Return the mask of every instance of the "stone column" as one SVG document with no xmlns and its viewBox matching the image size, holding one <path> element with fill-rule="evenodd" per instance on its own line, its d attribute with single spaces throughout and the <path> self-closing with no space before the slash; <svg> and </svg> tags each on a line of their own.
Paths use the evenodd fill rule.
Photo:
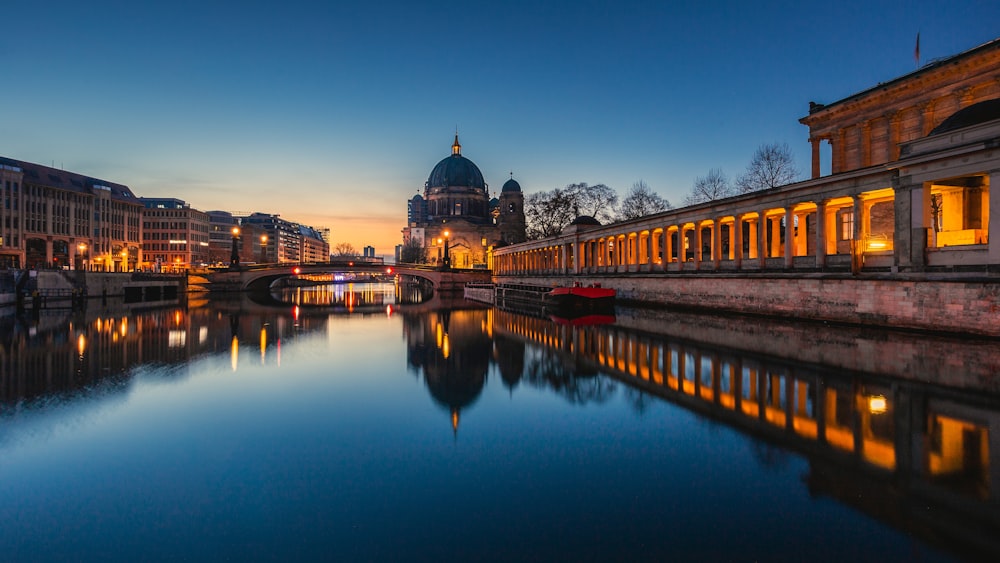
<svg viewBox="0 0 1000 563">
<path fill-rule="evenodd" d="M 696 246 L 694 254 L 695 260 L 694 269 L 698 271 L 701 267 L 701 263 L 703 258 L 703 228 L 700 222 L 697 222 L 695 229 L 695 242 Z"/>
<path fill-rule="evenodd" d="M 733 250 L 733 258 L 735 269 L 739 270 L 742 266 L 743 252 L 743 214 L 737 214 L 734 219 L 732 230 L 731 243 L 731 247 Z"/>
<path fill-rule="evenodd" d="M 762 269 L 766 267 L 766 261 L 768 252 L 769 224 L 769 220 L 766 215 L 766 211 L 759 212 L 758 227 L 758 255 L 759 265 Z"/>
<path fill-rule="evenodd" d="M 871 166 L 872 159 L 871 150 L 871 120 L 865 120 L 862 125 L 861 130 L 861 166 L 866 167 Z"/>
<path fill-rule="evenodd" d="M 787 206 L 785 212 L 785 234 L 784 257 L 785 268 L 791 269 L 794 265 L 795 245 L 795 229 L 794 225 L 795 215 L 793 206 Z"/>
<path fill-rule="evenodd" d="M 935 122 L 935 101 L 932 100 L 923 105 L 920 109 L 921 111 L 921 131 L 923 136 L 927 136 L 936 125 Z"/>
<path fill-rule="evenodd" d="M 811 145 L 812 163 L 811 178 L 819 178 L 821 174 L 820 149 L 820 145 L 823 139 L 816 137 L 811 137 L 809 141 Z"/>
<path fill-rule="evenodd" d="M 822 200 L 817 204 L 815 234 L 816 239 L 815 256 L 816 264 L 817 268 L 825 268 L 826 264 L 827 248 L 827 232 L 826 234 L 828 200 Z"/>
<path fill-rule="evenodd" d="M 677 242 L 676 247 L 678 268 L 679 272 L 685 268 L 686 254 L 685 245 L 686 237 L 686 233 L 683 222 L 678 228 L 677 235 Z"/>
<path fill-rule="evenodd" d="M 654 231 L 651 227 L 646 237 L 646 262 L 644 271 L 649 272 L 653 272 L 655 263 L 654 248 Z"/>
<path fill-rule="evenodd" d="M 713 238 L 712 243 L 713 265 L 715 270 L 719 270 L 721 266 L 722 253 L 721 238 L 721 231 L 722 227 L 719 218 L 714 218 L 712 236 Z"/>
<path fill-rule="evenodd" d="M 899 159 L 901 137 L 902 111 L 896 111 L 891 114 L 889 121 L 890 145 L 890 152 L 889 156 L 890 160 L 894 161 Z"/>
</svg>

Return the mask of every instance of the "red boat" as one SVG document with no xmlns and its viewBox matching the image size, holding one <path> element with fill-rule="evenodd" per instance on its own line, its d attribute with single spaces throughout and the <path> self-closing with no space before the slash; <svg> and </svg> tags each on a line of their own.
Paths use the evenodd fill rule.
<svg viewBox="0 0 1000 563">
<path fill-rule="evenodd" d="M 580 309 L 589 310 L 613 308 L 616 291 L 612 288 L 604 288 L 597 284 L 587 286 L 576 285 L 567 287 L 556 287 L 545 294 L 544 300 L 546 305 L 554 308 L 565 309 Z"/>
</svg>

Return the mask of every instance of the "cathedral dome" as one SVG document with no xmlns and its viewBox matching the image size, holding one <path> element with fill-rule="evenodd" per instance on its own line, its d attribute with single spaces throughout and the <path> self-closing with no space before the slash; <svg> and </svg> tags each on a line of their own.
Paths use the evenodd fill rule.
<svg viewBox="0 0 1000 563">
<path fill-rule="evenodd" d="M 440 161 L 433 169 L 428 179 L 427 188 L 434 188 L 461 187 L 475 188 L 486 191 L 486 184 L 482 174 L 478 167 L 470 160 L 461 155 L 457 134 L 452 149 L 452 155 Z"/>
<path fill-rule="evenodd" d="M 518 182 L 512 178 L 503 184 L 501 192 L 522 192 L 521 188 Z"/>
</svg>

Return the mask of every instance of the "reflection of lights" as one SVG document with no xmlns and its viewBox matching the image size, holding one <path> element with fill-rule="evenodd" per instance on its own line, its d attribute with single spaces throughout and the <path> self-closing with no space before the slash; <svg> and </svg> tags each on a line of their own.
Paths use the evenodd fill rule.
<svg viewBox="0 0 1000 563">
<path fill-rule="evenodd" d="M 174 329 L 168 331 L 168 348 L 180 348 L 186 346 L 186 331 L 182 330 L 178 330 Z"/>
<path fill-rule="evenodd" d="M 207 341 L 208 337 L 208 326 L 202 326 L 199 330 L 199 344 L 203 344 Z"/>
<path fill-rule="evenodd" d="M 95 321 L 95 326 L 97 333 L 101 332 L 102 328 L 102 318 L 98 317 Z"/>
<path fill-rule="evenodd" d="M 392 305 L 387 305 L 386 308 L 386 315 L 389 317 L 391 317 L 393 313 L 393 310 Z"/>
<path fill-rule="evenodd" d="M 178 311 L 175 311 L 174 320 L 175 324 L 179 325 L 181 323 L 182 315 L 181 317 L 181 313 L 178 309 Z"/>
<path fill-rule="evenodd" d="M 232 371 L 235 372 L 237 371 L 238 359 L 238 349 L 239 345 L 237 336 L 233 335 L 231 343 L 231 363 Z"/>
<path fill-rule="evenodd" d="M 450 355 L 450 340 L 447 334 L 444 334 L 442 350 L 442 354 L 444 359 L 448 359 Z"/>
<path fill-rule="evenodd" d="M 293 315 L 293 319 L 297 322 L 299 320 L 300 310 L 299 306 L 297 305 L 295 306 L 294 306 L 292 311 Z"/>
<path fill-rule="evenodd" d="M 260 332 L 260 344 L 261 364 L 263 365 L 265 362 L 266 349 L 267 341 L 267 335 L 266 326 L 262 326 Z"/>
<path fill-rule="evenodd" d="M 85 352 L 86 348 L 86 336 L 82 333 L 78 335 L 77 344 L 77 349 L 79 356 L 83 356 Z"/>
<path fill-rule="evenodd" d="M 869 411 L 873 414 L 882 414 L 887 412 L 887 399 L 882 395 L 874 395 L 869 397 L 868 404 L 869 402 Z"/>
<path fill-rule="evenodd" d="M 439 349 L 443 346 L 443 327 L 439 322 L 436 326 L 436 344 Z"/>
<path fill-rule="evenodd" d="M 119 331 L 122 337 L 127 336 L 128 330 L 128 321 L 127 317 L 123 317 L 120 322 Z"/>
</svg>

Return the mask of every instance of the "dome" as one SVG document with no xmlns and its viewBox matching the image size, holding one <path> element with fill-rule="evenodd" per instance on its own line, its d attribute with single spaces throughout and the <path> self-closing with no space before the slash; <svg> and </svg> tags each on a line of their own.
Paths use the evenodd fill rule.
<svg viewBox="0 0 1000 563">
<path fill-rule="evenodd" d="M 598 220 L 591 216 L 583 215 L 573 220 L 570 224 L 571 225 L 600 226 L 602 225 Z"/>
<path fill-rule="evenodd" d="M 928 136 L 947 132 L 997 119 L 1000 119 L 1000 98 L 980 102 L 972 105 L 960 110 L 946 119 L 929 133 Z"/>
<path fill-rule="evenodd" d="M 522 192 L 521 188 L 518 182 L 512 178 L 503 184 L 501 191 L 505 193 L 508 192 Z"/>
<path fill-rule="evenodd" d="M 462 156 L 460 150 L 457 134 L 452 149 L 452 155 L 440 161 L 433 169 L 428 179 L 427 188 L 454 187 L 461 187 L 476 188 L 482 190 L 487 188 L 482 174 L 478 167 L 470 160 Z"/>
</svg>

